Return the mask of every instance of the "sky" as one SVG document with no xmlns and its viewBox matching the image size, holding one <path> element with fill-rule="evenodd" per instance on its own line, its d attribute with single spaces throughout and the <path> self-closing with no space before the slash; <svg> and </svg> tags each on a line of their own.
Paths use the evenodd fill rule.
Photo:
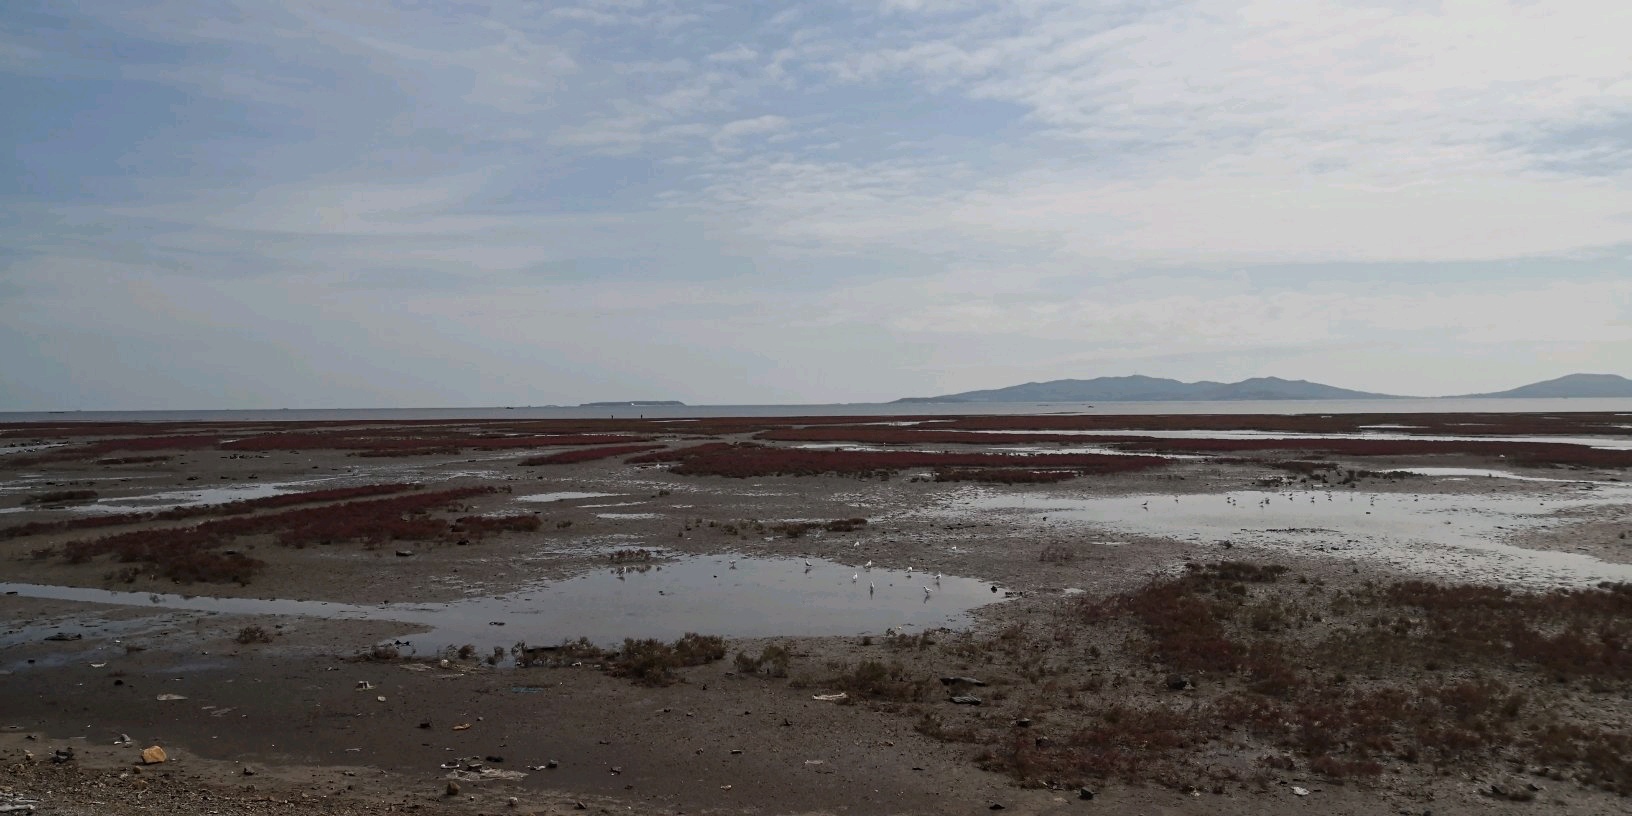
<svg viewBox="0 0 1632 816">
<path fill-rule="evenodd" d="M 456 0 L 5 0 L 0 18 L 0 410 L 547 405 L 636 398 L 724 404 L 869 402 L 1054 379 L 1134 374 L 1220 381 L 1271 375 L 1388 393 L 1432 395 L 1496 390 L 1577 371 L 1632 374 L 1632 4 L 1615 0 L 1251 0 L 831 0 L 821 3 L 595 0 L 460 2 Z"/>
</svg>

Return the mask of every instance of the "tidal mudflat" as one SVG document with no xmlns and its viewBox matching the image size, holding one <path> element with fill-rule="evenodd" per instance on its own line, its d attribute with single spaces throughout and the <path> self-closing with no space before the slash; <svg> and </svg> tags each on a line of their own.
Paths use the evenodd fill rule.
<svg viewBox="0 0 1632 816">
<path fill-rule="evenodd" d="M 295 799 L 309 812 L 512 811 L 939 813 L 985 811 L 1231 813 L 1465 813 L 1556 807 L 1572 813 L 1623 813 L 1632 790 L 1632 485 L 1632 430 L 1615 414 L 1169 417 L 755 418 L 324 424 L 23 425 L 0 429 L 12 454 L 0 459 L 0 749 L 9 758 L 0 785 L 73 813 L 111 801 L 240 812 Z M 136 775 L 130 765 L 155 744 L 171 759 Z"/>
</svg>

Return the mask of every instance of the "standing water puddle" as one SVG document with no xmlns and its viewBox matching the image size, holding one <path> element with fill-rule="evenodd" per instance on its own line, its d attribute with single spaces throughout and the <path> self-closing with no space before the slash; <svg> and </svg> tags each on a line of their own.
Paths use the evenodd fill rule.
<svg viewBox="0 0 1632 816">
<path fill-rule="evenodd" d="M 1541 586 L 1580 586 L 1605 581 L 1632 581 L 1632 565 L 1611 563 L 1578 553 L 1528 549 L 1502 542 L 1516 531 L 1558 524 L 1557 512 L 1632 502 L 1632 488 L 1588 489 L 1577 495 L 1525 494 L 1493 495 L 1234 491 L 1229 493 L 1174 496 L 1170 494 L 1080 498 L 997 493 L 984 493 L 947 508 L 953 514 L 1005 511 L 1033 516 L 1038 523 L 1089 523 L 1122 533 L 1205 543 L 1223 541 L 1307 555 L 1325 554 L 1380 560 L 1397 569 L 1461 579 Z"/>
<path fill-rule="evenodd" d="M 889 627 L 928 628 L 967 625 L 968 611 L 1001 598 L 992 584 L 972 579 L 879 569 L 869 570 L 812 559 L 808 567 L 800 560 L 707 556 L 615 567 L 501 596 L 428 604 L 389 604 L 370 606 L 311 601 L 250 599 L 119 592 L 87 588 L 0 583 L 0 591 L 28 597 L 244 615 L 283 615 L 339 619 L 401 622 L 429 627 L 430 632 L 403 637 L 421 655 L 470 642 L 481 648 L 522 642 L 547 646 L 583 636 L 605 646 L 620 643 L 625 637 L 673 639 L 687 632 L 735 637 L 808 636 L 879 634 Z"/>
</svg>

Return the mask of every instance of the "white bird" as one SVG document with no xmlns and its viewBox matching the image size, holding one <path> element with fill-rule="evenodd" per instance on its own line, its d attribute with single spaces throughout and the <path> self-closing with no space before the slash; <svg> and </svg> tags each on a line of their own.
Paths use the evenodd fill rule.
<svg viewBox="0 0 1632 816">
<path fill-rule="evenodd" d="M 729 561 L 729 569 L 736 569 L 737 562 L 735 558 Z"/>
<path fill-rule="evenodd" d="M 852 582 L 857 582 L 859 579 L 859 573 L 857 574 L 853 574 L 852 578 Z"/>
<path fill-rule="evenodd" d="M 869 593 L 870 595 L 874 594 L 875 590 L 874 584 L 870 581 L 869 588 Z"/>
<path fill-rule="evenodd" d="M 812 567 L 812 562 L 807 559 L 803 561 L 804 566 L 808 568 Z"/>
<path fill-rule="evenodd" d="M 871 571 L 870 570 L 873 565 L 873 562 L 870 560 L 864 564 L 864 569 Z"/>
<path fill-rule="evenodd" d="M 936 573 L 934 580 L 936 585 L 939 586 L 941 582 L 941 573 Z"/>
<path fill-rule="evenodd" d="M 923 590 L 926 596 L 931 595 L 933 591 L 928 586 L 924 586 Z"/>
</svg>

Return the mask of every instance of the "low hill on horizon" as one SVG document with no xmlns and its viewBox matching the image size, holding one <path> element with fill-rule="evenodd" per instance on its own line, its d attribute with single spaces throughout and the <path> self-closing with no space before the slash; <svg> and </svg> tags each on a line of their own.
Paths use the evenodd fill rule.
<svg viewBox="0 0 1632 816">
<path fill-rule="evenodd" d="M 1499 392 L 1463 395 L 1463 398 L 1632 398 L 1632 380 L 1618 375 L 1576 373 Z"/>
<path fill-rule="evenodd" d="M 1084 379 L 1063 379 L 929 397 L 898 398 L 895 403 L 1117 402 L 1289 400 L 1316 400 L 1405 399 L 1410 397 L 1359 391 L 1307 381 L 1267 377 L 1252 378 L 1231 383 L 1209 381 L 1187 382 L 1165 378 L 1134 375 Z M 1632 379 L 1610 374 L 1582 374 L 1578 373 L 1498 392 L 1454 396 L 1445 398 L 1479 399 L 1488 398 L 1632 398 Z"/>
<path fill-rule="evenodd" d="M 1393 399 L 1397 396 L 1351 390 L 1300 380 L 1289 380 L 1273 377 L 1254 378 L 1232 383 L 1205 381 L 1189 383 L 1171 379 L 1133 375 L 1082 380 L 1070 379 L 1029 383 L 1003 388 L 973 391 L 927 398 L 904 398 L 896 402 L 1107 402 L 1358 399 Z"/>
</svg>

